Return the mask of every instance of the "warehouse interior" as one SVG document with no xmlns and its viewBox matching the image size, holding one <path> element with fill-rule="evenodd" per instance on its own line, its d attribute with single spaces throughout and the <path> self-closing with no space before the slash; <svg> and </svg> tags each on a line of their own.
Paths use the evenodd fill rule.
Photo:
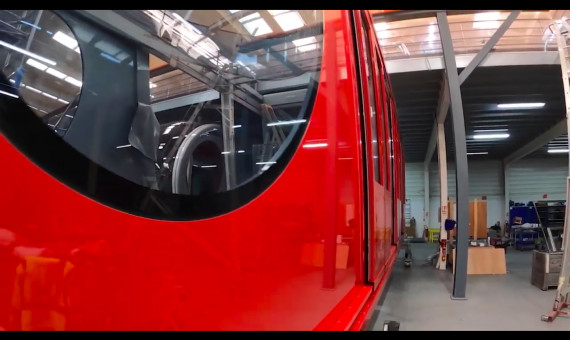
<svg viewBox="0 0 570 340">
<path fill-rule="evenodd" d="M 435 11 L 375 12 L 375 26 L 382 48 L 396 99 L 398 116 L 405 153 L 406 232 L 413 254 L 413 264 L 409 267 L 403 265 L 403 253 L 394 269 L 388 290 L 376 309 L 376 317 L 369 329 L 382 330 L 389 320 L 398 322 L 401 330 L 570 330 L 570 321 L 561 317 L 550 323 L 542 322 L 541 316 L 550 312 L 555 298 L 562 258 L 562 235 L 565 215 L 568 169 L 567 98 L 564 91 L 567 36 L 566 10 L 524 11 L 447 11 L 447 17 Z M 447 259 L 441 257 L 441 238 L 455 249 L 455 234 L 461 223 L 468 227 L 467 267 L 465 283 L 454 272 L 460 268 L 459 247 L 456 267 Z M 464 189 L 464 216 L 458 216 L 457 199 L 458 185 Z M 550 255 L 550 268 L 540 268 L 536 253 Z M 444 222 L 448 218 L 457 222 L 455 230 L 446 233 Z M 464 121 L 464 132 L 458 134 L 457 113 Z M 457 160 L 456 148 L 467 151 Z M 517 310 L 517 318 L 504 317 Z M 466 290 L 457 289 L 456 284 L 463 285 Z M 452 259 L 456 254 L 445 251 Z"/>
</svg>

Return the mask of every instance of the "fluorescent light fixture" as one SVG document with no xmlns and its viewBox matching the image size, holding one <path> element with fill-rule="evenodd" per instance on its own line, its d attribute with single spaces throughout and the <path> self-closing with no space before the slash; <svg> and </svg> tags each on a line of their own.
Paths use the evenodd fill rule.
<svg viewBox="0 0 570 340">
<path fill-rule="evenodd" d="M 481 21 L 477 22 L 477 21 L 473 23 L 473 28 L 478 29 L 496 29 L 500 26 L 500 22 L 498 21 Z"/>
<path fill-rule="evenodd" d="M 237 153 L 245 153 L 245 150 L 238 150 Z"/>
<path fill-rule="evenodd" d="M 467 155 L 484 155 L 488 154 L 488 152 L 468 152 Z"/>
<path fill-rule="evenodd" d="M 56 77 L 60 79 L 63 79 L 67 77 L 67 75 L 61 72 L 51 68 L 48 68 L 45 72 Z"/>
<path fill-rule="evenodd" d="M 389 32 L 387 31 L 389 28 L 388 24 L 383 22 L 379 23 L 373 24 L 379 38 L 382 39 L 388 38 L 389 34 Z"/>
<path fill-rule="evenodd" d="M 242 10 L 229 10 L 230 13 L 233 14 L 238 12 Z"/>
<path fill-rule="evenodd" d="M 275 16 L 288 12 L 290 12 L 290 10 L 268 10 L 268 11 L 271 15 Z"/>
<path fill-rule="evenodd" d="M 316 43 L 317 41 L 315 37 L 307 37 L 309 38 L 305 38 L 294 40 L 292 41 L 299 51 L 304 52 L 318 48 L 317 47 Z"/>
<path fill-rule="evenodd" d="M 205 165 L 201 166 L 201 168 L 215 168 L 218 166 L 216 165 Z"/>
<path fill-rule="evenodd" d="M 45 65 L 33 59 L 27 59 L 26 64 L 27 64 L 33 67 L 42 71 L 45 71 L 48 67 Z"/>
<path fill-rule="evenodd" d="M 0 94 L 8 96 L 15 98 L 19 98 L 19 96 L 15 94 L 10 93 L 5 91 L 0 90 Z"/>
<path fill-rule="evenodd" d="M 500 18 L 500 12 L 483 12 L 481 13 L 477 13 L 474 17 L 473 28 L 478 29 L 495 29 L 500 26 L 500 22 L 498 21 Z"/>
<path fill-rule="evenodd" d="M 326 143 L 307 143 L 303 145 L 303 148 L 321 148 L 326 147 L 329 145 Z"/>
<path fill-rule="evenodd" d="M 118 59 L 104 52 L 101 52 L 100 55 L 105 58 L 113 62 L 117 63 L 121 63 L 121 60 Z"/>
<path fill-rule="evenodd" d="M 241 18 L 238 20 L 242 23 L 244 23 L 254 20 L 252 19 L 260 18 L 260 14 L 257 12 L 256 12 Z"/>
<path fill-rule="evenodd" d="M 64 79 L 64 80 L 69 83 L 78 87 L 80 87 L 82 86 L 82 82 L 72 77 L 69 76 Z"/>
<path fill-rule="evenodd" d="M 269 123 L 267 125 L 268 127 L 273 126 L 289 125 L 296 124 L 300 124 L 306 122 L 306 120 L 304 119 L 297 119 L 299 120 L 281 121 Z"/>
<path fill-rule="evenodd" d="M 303 27 L 305 24 L 298 12 L 294 11 L 295 12 L 288 12 L 277 15 L 273 14 L 275 20 L 284 31 L 289 31 L 298 28 Z"/>
<path fill-rule="evenodd" d="M 171 138 L 174 139 L 172 140 L 177 139 L 179 138 L 179 136 L 175 136 Z"/>
<path fill-rule="evenodd" d="M 10 81 L 13 85 L 15 82 L 15 80 L 13 79 L 9 79 L 9 83 Z"/>
<path fill-rule="evenodd" d="M 131 147 L 131 145 L 129 144 L 125 145 L 118 146 L 116 147 L 117 149 Z"/>
<path fill-rule="evenodd" d="M 230 151 L 223 151 L 220 153 L 225 155 L 226 154 L 230 154 Z"/>
<path fill-rule="evenodd" d="M 64 103 L 65 104 L 69 104 L 69 102 L 60 98 L 56 99 L 60 102 Z"/>
<path fill-rule="evenodd" d="M 23 20 L 20 20 L 20 22 L 24 24 L 32 27 L 38 30 L 41 30 L 41 27 L 38 26 Z"/>
<path fill-rule="evenodd" d="M 569 151 L 569 149 L 548 149 L 548 153 L 568 153 Z"/>
<path fill-rule="evenodd" d="M 507 133 L 498 133 L 496 134 L 484 134 L 474 135 L 473 138 L 476 139 L 501 139 L 508 138 L 510 135 Z"/>
<path fill-rule="evenodd" d="M 52 34 L 54 33 L 48 30 L 46 30 L 46 33 L 50 35 L 54 35 Z"/>
<path fill-rule="evenodd" d="M 53 39 L 67 47 L 71 49 L 75 49 L 78 45 L 77 41 L 75 39 L 60 31 L 58 31 L 53 37 Z"/>
<path fill-rule="evenodd" d="M 37 93 L 41 93 L 43 92 L 35 88 L 28 85 L 27 87 L 26 85 L 26 89 L 30 90 Z"/>
<path fill-rule="evenodd" d="M 42 92 L 41 94 L 49 98 L 56 100 L 58 99 L 57 97 L 52 95 L 45 92 Z"/>
<path fill-rule="evenodd" d="M 474 132 L 481 133 L 491 133 L 502 132 L 506 132 L 509 130 L 507 129 L 496 129 L 484 130 L 476 129 L 478 130 L 474 130 Z"/>
<path fill-rule="evenodd" d="M 274 161 L 268 161 L 266 162 L 256 162 L 257 165 L 269 165 L 277 163 Z"/>
<path fill-rule="evenodd" d="M 16 46 L 10 44 L 4 41 L 0 40 L 0 46 L 3 46 L 33 58 L 43 62 L 51 65 L 54 66 L 56 65 L 56 62 L 46 58 L 40 56 L 34 53 L 25 50 Z"/>
<path fill-rule="evenodd" d="M 474 21 L 479 21 L 498 20 L 500 17 L 500 13 L 496 11 L 494 12 L 484 12 L 476 13 L 474 16 Z"/>
<path fill-rule="evenodd" d="M 157 86 L 157 85 L 151 82 L 149 82 L 149 88 L 156 88 Z"/>
<path fill-rule="evenodd" d="M 498 104 L 498 108 L 508 109 L 512 108 L 516 109 L 521 108 L 537 108 L 544 107 L 546 103 L 510 103 L 506 104 Z"/>
<path fill-rule="evenodd" d="M 240 128 L 243 126 L 241 125 L 234 125 L 233 128 L 236 129 L 236 128 Z"/>
</svg>

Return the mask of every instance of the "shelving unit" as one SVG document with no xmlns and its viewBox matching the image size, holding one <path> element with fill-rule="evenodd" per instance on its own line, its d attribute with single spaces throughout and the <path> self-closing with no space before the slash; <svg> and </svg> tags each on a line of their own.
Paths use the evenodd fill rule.
<svg viewBox="0 0 570 340">
<path fill-rule="evenodd" d="M 562 243 L 561 235 L 563 231 L 564 225 L 566 206 L 566 200 L 545 200 L 541 201 L 532 202 L 537 215 L 538 221 L 544 235 L 546 246 L 549 252 L 555 252 L 561 249 Z"/>
</svg>

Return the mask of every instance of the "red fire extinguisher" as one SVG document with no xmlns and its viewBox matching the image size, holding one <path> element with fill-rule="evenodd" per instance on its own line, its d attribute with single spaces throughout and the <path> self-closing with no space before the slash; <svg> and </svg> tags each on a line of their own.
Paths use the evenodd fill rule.
<svg viewBox="0 0 570 340">
<path fill-rule="evenodd" d="M 441 250 L 442 257 L 441 255 L 442 261 L 446 261 L 446 256 L 447 252 L 446 247 L 446 239 L 441 239 L 439 242 Z"/>
</svg>

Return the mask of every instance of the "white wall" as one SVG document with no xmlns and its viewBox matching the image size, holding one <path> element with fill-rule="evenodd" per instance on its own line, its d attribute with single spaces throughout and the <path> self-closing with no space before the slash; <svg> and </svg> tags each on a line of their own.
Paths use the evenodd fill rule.
<svg viewBox="0 0 570 340">
<path fill-rule="evenodd" d="M 423 228 L 424 198 L 424 184 L 423 163 L 405 163 L 405 185 L 406 199 L 410 199 L 411 217 L 415 217 L 416 223 L 416 236 L 420 238 Z"/>
<path fill-rule="evenodd" d="M 512 164 L 507 171 L 509 198 L 516 202 L 527 202 L 533 200 L 541 200 L 544 194 L 548 195 L 547 199 L 564 199 L 566 192 L 565 182 L 568 175 L 568 159 L 564 157 L 533 159 L 523 159 Z M 470 199 L 481 199 L 483 195 L 487 195 L 487 223 L 489 227 L 499 221 L 503 223 L 506 219 L 505 212 L 505 200 L 503 170 L 501 161 L 472 161 L 468 162 L 469 170 L 469 193 Z M 406 198 L 410 200 L 411 208 L 411 216 L 415 217 L 417 224 L 416 236 L 420 236 L 423 228 L 424 186 L 423 163 L 406 163 Z M 430 165 L 430 216 L 429 227 L 439 227 L 438 214 L 440 205 L 438 164 L 435 162 Z M 449 198 L 455 198 L 455 168 L 454 163 L 448 163 L 448 188 Z"/>
<path fill-rule="evenodd" d="M 543 199 L 543 194 L 547 194 L 547 199 L 556 200 L 565 199 L 566 193 L 566 178 L 568 175 L 568 158 L 564 157 L 555 157 L 548 159 L 523 159 L 513 163 L 507 170 L 509 189 L 509 199 L 516 202 L 526 203 L 532 201 Z"/>
</svg>

